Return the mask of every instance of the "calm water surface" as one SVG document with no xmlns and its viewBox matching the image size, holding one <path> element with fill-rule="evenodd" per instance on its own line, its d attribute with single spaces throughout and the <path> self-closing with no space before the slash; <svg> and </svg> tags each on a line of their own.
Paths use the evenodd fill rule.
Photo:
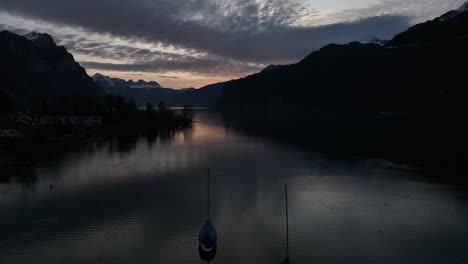
<svg viewBox="0 0 468 264">
<path fill-rule="evenodd" d="M 222 120 L 214 114 L 198 113 L 197 122 L 192 129 L 170 135 L 164 134 L 148 138 L 129 135 L 117 137 L 112 140 L 95 140 L 80 148 L 39 166 L 36 181 L 12 181 L 0 184 L 0 263 L 203 263 L 199 258 L 197 236 L 205 217 L 205 184 L 206 168 L 212 168 L 212 215 L 219 235 L 218 251 L 214 263 L 279 263 L 285 255 L 284 209 L 283 184 L 289 183 L 291 259 L 293 263 L 468 263 L 468 189 L 441 185 L 427 179 L 419 170 L 381 160 L 351 157 L 331 157 L 312 152 L 290 148 L 262 138 L 252 137 L 224 127 Z"/>
</svg>

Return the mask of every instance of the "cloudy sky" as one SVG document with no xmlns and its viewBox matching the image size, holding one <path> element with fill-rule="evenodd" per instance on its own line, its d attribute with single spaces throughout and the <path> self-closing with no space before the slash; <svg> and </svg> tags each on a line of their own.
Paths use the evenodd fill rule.
<svg viewBox="0 0 468 264">
<path fill-rule="evenodd" d="M 0 0 L 0 29 L 8 30 L 23 34 L 33 30 L 51 34 L 59 45 L 65 45 L 91 76 L 97 72 L 126 79 L 156 80 L 164 86 L 176 88 L 199 87 L 211 83 L 240 77 L 260 70 L 270 64 L 282 64 L 296 62 L 311 52 L 328 43 L 345 43 L 356 40 L 364 40 L 374 36 L 387 39 L 416 23 L 431 19 L 462 5 L 465 0 L 65 0 Z"/>
</svg>

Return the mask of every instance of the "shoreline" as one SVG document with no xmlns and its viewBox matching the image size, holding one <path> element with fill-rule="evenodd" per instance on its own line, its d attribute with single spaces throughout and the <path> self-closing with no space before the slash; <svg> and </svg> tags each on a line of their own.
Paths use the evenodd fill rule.
<svg viewBox="0 0 468 264">
<path fill-rule="evenodd" d="M 30 176 L 38 164 L 45 162 L 67 151 L 73 147 L 78 146 L 86 142 L 91 138 L 95 137 L 116 136 L 121 133 L 128 133 L 157 134 L 163 131 L 177 131 L 189 128 L 192 126 L 193 121 L 186 124 L 173 127 L 168 127 L 156 125 L 134 124 L 105 124 L 90 130 L 82 133 L 59 136 L 49 137 L 39 140 L 32 139 L 36 135 L 19 140 L 9 141 L 7 140 L 0 142 L 0 168 L 3 172 L 0 176 L 0 182 L 4 181 L 8 181 L 16 177 Z"/>
</svg>

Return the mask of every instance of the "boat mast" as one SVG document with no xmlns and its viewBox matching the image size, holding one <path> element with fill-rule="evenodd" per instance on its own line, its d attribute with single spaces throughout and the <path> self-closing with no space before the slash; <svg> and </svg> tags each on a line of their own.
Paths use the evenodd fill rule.
<svg viewBox="0 0 468 264">
<path fill-rule="evenodd" d="M 288 211 L 288 199 L 287 188 L 287 184 L 285 184 L 285 195 L 286 213 L 286 230 L 287 254 L 287 258 L 289 258 L 289 228 Z"/>
<path fill-rule="evenodd" d="M 210 170 L 208 167 L 207 182 L 207 219 L 209 222 L 210 212 Z"/>
</svg>

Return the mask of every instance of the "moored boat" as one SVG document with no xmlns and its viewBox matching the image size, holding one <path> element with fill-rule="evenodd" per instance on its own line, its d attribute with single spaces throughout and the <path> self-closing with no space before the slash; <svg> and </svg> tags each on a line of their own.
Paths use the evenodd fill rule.
<svg viewBox="0 0 468 264">
<path fill-rule="evenodd" d="M 213 260 L 217 250 L 217 233 L 213 223 L 210 219 L 210 181 L 209 170 L 208 168 L 207 183 L 207 218 L 205 222 L 202 226 L 199 233 L 199 247 L 200 259 L 208 261 Z"/>
</svg>

